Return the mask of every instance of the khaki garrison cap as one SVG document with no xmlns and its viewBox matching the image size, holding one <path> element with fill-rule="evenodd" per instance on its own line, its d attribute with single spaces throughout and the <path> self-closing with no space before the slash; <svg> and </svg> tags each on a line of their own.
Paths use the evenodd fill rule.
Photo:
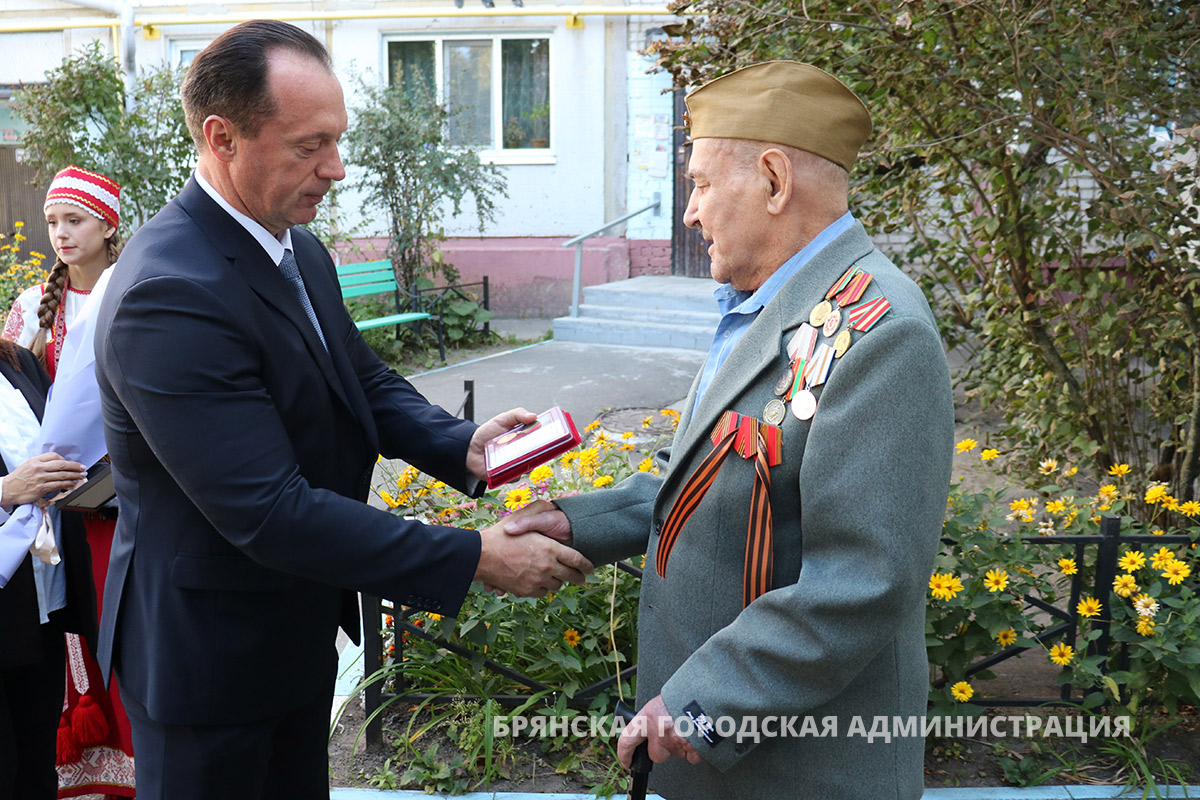
<svg viewBox="0 0 1200 800">
<path fill-rule="evenodd" d="M 748 66 L 714 80 L 689 93 L 685 99 L 689 112 L 691 138 L 724 138 L 754 140 L 792 146 L 821 156 L 851 170 L 860 148 L 871 133 L 871 116 L 860 99 L 832 75 L 814 66 L 794 61 L 773 61 Z"/>
</svg>

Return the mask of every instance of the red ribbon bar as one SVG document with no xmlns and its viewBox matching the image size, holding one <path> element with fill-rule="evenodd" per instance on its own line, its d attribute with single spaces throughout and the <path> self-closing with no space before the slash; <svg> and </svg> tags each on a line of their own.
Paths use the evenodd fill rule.
<svg viewBox="0 0 1200 800">
<path fill-rule="evenodd" d="M 826 293 L 825 298 L 827 300 L 831 299 L 840 292 L 859 270 L 859 267 L 850 267 Z"/>
<path fill-rule="evenodd" d="M 863 332 L 868 331 L 890 308 L 890 302 L 885 298 L 881 296 L 849 312 L 850 328 Z"/>
<path fill-rule="evenodd" d="M 859 300 L 867 287 L 873 279 L 873 274 L 866 272 L 859 272 L 852 280 L 845 290 L 837 295 L 837 301 L 840 306 L 845 307 Z"/>
</svg>

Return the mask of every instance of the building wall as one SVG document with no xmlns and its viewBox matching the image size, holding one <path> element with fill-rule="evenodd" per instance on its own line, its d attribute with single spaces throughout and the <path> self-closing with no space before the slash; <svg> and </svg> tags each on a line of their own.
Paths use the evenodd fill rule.
<svg viewBox="0 0 1200 800">
<path fill-rule="evenodd" d="M 455 35 L 527 34 L 551 39 L 551 152 L 534 154 L 507 152 L 484 154 L 502 169 L 507 181 L 507 198 L 499 199 L 496 219 L 481 228 L 470 196 L 458 215 L 445 211 L 446 252 L 468 281 L 487 273 L 493 284 L 494 309 L 509 315 L 560 314 L 568 309 L 575 251 L 561 243 L 661 198 L 658 215 L 647 212 L 586 242 L 583 285 L 669 270 L 671 208 L 670 123 L 672 106 L 667 75 L 646 73 L 653 61 L 630 50 L 645 47 L 648 33 L 672 17 L 583 16 L 584 28 L 568 28 L 565 14 L 552 16 L 310 21 L 296 22 L 328 45 L 351 112 L 362 101 L 356 86 L 361 76 L 374 81 L 386 70 L 386 43 L 388 36 L 427 37 Z M 34 33 L 0 33 L 0 85 L 42 81 L 46 72 L 90 41 L 100 41 L 111 50 L 117 47 L 113 29 L 98 27 Z M 180 49 L 198 49 L 230 25 L 201 23 L 136 29 L 136 63 L 140 70 L 178 61 Z M 337 220 L 367 251 L 386 228 L 381 209 L 369 207 L 355 184 L 362 176 L 351 168 L 338 198 Z M 52 0 L 0 0 L 5 20 L 100 18 L 103 12 Z M 242 12 L 243 5 L 196 5 L 197 16 Z M 183 13 L 187 7 L 139 5 L 136 13 Z M 662 6 L 660 0 L 630 0 L 630 5 Z M 267 0 L 263 9 L 297 7 Z"/>
</svg>

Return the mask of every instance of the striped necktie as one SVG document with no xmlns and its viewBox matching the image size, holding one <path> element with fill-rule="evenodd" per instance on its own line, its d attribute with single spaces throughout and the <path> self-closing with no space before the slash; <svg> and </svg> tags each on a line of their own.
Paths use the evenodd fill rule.
<svg viewBox="0 0 1200 800">
<path fill-rule="evenodd" d="M 324 337 L 313 307 L 307 293 L 294 256 L 290 249 L 286 249 L 279 267 L 285 278 L 291 283 L 304 310 L 317 333 L 324 347 L 328 352 L 328 347 Z"/>
</svg>

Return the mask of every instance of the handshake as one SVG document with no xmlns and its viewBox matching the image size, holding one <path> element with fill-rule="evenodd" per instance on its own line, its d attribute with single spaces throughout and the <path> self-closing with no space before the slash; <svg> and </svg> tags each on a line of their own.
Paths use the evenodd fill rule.
<svg viewBox="0 0 1200 800">
<path fill-rule="evenodd" d="M 570 526 L 566 516 L 547 500 L 538 500 L 480 532 L 481 552 L 474 579 L 482 582 L 491 590 L 506 591 L 521 597 L 538 597 L 557 590 L 567 583 L 581 584 L 594 566 L 578 552 L 569 546 L 572 540 Z"/>
<path fill-rule="evenodd" d="M 582 583 L 594 566 L 571 546 L 572 532 L 566 516 L 548 501 L 538 500 L 480 532 L 481 552 L 474 578 L 493 590 L 508 592 L 521 597 L 538 597 L 557 590 L 567 583 Z M 529 425 L 537 420 L 537 415 L 521 407 L 498 415 L 480 426 L 472 437 L 467 456 L 467 469 L 481 480 L 486 479 L 485 444 L 520 424 Z"/>
</svg>

